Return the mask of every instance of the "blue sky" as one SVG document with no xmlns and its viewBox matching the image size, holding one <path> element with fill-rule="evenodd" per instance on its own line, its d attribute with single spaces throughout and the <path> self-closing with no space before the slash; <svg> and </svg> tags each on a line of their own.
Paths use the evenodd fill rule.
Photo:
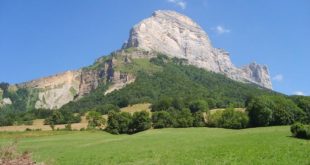
<svg viewBox="0 0 310 165">
<path fill-rule="evenodd" d="M 254 61 L 269 66 L 273 84 L 274 90 L 288 94 L 296 93 L 310 95 L 310 41 L 310 0 L 304 0 L 206 0 L 95 0 L 88 1 L 82 0 L 0 0 L 0 81 L 18 83 L 68 70 L 77 69 L 91 64 L 99 57 L 119 48 L 128 37 L 130 28 L 141 20 L 151 15 L 153 11 L 161 9 L 175 10 L 190 17 L 203 27 L 208 34 L 215 47 L 222 48 L 230 52 L 232 60 L 238 67 Z"/>
</svg>

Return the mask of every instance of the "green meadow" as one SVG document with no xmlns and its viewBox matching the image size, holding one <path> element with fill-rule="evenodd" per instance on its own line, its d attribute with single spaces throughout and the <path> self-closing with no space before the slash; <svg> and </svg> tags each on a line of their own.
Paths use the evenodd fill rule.
<svg viewBox="0 0 310 165">
<path fill-rule="evenodd" d="M 11 133 L 5 132 L 0 133 L 0 145 L 6 145 L 17 139 L 19 150 L 24 151 L 26 150 L 31 152 L 35 160 L 49 164 L 64 165 L 72 165 L 131 164 L 169 164 L 173 165 L 178 164 L 260 164 L 310 164 L 310 141 L 291 137 L 291 134 L 288 126 L 280 126 L 276 127 L 270 127 L 254 128 L 239 130 L 233 130 L 217 128 L 175 128 L 150 130 L 132 135 L 112 135 L 102 131 L 48 131 Z"/>
</svg>

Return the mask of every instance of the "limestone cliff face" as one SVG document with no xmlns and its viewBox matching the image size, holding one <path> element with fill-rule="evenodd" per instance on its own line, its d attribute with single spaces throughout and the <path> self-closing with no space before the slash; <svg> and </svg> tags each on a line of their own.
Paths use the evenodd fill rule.
<svg viewBox="0 0 310 165">
<path fill-rule="evenodd" d="M 128 42 L 124 46 L 124 48 L 135 47 L 150 51 L 155 51 L 164 53 L 172 57 L 184 58 L 188 60 L 189 64 L 212 71 L 223 74 L 237 81 L 250 82 L 257 84 L 263 87 L 271 89 L 272 87 L 268 70 L 265 66 L 258 65 L 244 68 L 241 69 L 234 66 L 230 59 L 229 54 L 222 49 L 217 49 L 213 47 L 205 31 L 196 23 L 189 18 L 173 11 L 155 11 L 151 17 L 144 20 L 139 23 L 132 28 Z"/>
<path fill-rule="evenodd" d="M 47 77 L 15 85 L 19 88 L 37 89 L 38 93 L 38 97 L 35 104 L 35 108 L 53 109 L 57 109 L 71 101 L 78 99 L 88 94 L 95 89 L 101 84 L 111 83 L 112 85 L 107 93 L 111 92 L 115 90 L 119 89 L 129 83 L 133 82 L 134 78 L 132 75 L 126 73 L 122 73 L 114 70 L 115 65 L 115 59 L 112 58 L 108 60 L 99 62 L 97 61 L 96 67 L 90 66 L 89 68 L 85 68 L 74 71 L 69 71 L 59 74 L 53 76 Z"/>
</svg>

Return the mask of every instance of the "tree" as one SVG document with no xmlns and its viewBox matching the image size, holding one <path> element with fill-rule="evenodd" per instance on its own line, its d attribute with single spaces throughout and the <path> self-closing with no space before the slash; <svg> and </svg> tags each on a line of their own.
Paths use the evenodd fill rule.
<svg viewBox="0 0 310 165">
<path fill-rule="evenodd" d="M 272 121 L 272 110 L 269 108 L 271 103 L 265 98 L 263 97 L 259 98 L 255 98 L 250 101 L 249 101 L 247 109 L 246 109 L 249 115 L 250 121 L 250 125 L 255 127 L 258 126 L 268 126 Z"/>
<path fill-rule="evenodd" d="M 132 121 L 130 125 L 131 132 L 134 133 L 140 132 L 148 129 L 151 128 L 151 122 L 150 115 L 149 113 L 145 111 L 140 111 L 142 112 L 136 112 L 133 114 Z"/>
<path fill-rule="evenodd" d="M 152 114 L 152 120 L 154 129 L 155 128 L 167 128 L 172 127 L 174 123 L 174 119 L 172 117 L 169 112 L 165 111 L 157 111 Z"/>
<path fill-rule="evenodd" d="M 129 129 L 132 119 L 132 115 L 131 117 L 130 113 L 124 112 L 119 113 L 111 111 L 108 115 L 108 119 L 106 131 L 111 133 L 114 134 L 118 134 L 129 133 L 130 131 L 130 129 Z"/>
<path fill-rule="evenodd" d="M 46 119 L 45 120 L 45 124 L 53 125 L 63 123 L 64 119 L 64 117 L 60 111 L 54 111 L 52 115 L 53 116 L 51 116 Z"/>
<path fill-rule="evenodd" d="M 104 124 L 105 126 L 106 121 L 99 112 L 94 111 L 90 111 L 87 115 L 86 118 L 88 121 L 88 128 L 89 128 L 93 129 L 98 127 L 101 128 Z"/>
<path fill-rule="evenodd" d="M 102 104 L 104 105 L 100 105 L 94 108 L 94 111 L 100 112 L 102 115 L 106 114 L 110 111 L 113 111 L 117 112 L 121 109 L 119 107 L 113 104 Z"/>
<path fill-rule="evenodd" d="M 279 125 L 283 125 L 292 124 L 293 122 L 300 121 L 304 121 L 306 117 L 306 113 L 296 105 L 293 101 L 282 96 L 259 96 L 261 97 L 256 97 L 251 100 L 248 105 L 247 110 L 249 112 L 250 122 L 252 126 L 258 126 Z"/>
<path fill-rule="evenodd" d="M 238 111 L 234 110 L 235 109 L 231 107 L 226 109 L 223 112 L 219 122 L 219 127 L 234 129 L 239 129 L 246 128 L 248 126 L 249 120 L 248 115 L 243 112 Z"/>
<path fill-rule="evenodd" d="M 206 101 L 202 100 L 196 100 L 198 101 L 194 101 L 190 103 L 189 109 L 190 109 L 192 113 L 195 113 L 199 111 L 204 112 L 208 110 L 208 103 Z"/>
<path fill-rule="evenodd" d="M 204 117 L 203 112 L 199 111 L 193 114 L 194 121 L 193 119 L 193 126 L 196 127 L 203 127 L 207 124 L 205 124 L 205 120 Z"/>
<path fill-rule="evenodd" d="M 169 109 L 171 107 L 172 103 L 172 99 L 167 97 L 162 97 L 164 98 L 160 98 L 159 101 L 155 102 L 152 106 L 152 108 L 151 106 L 153 112 L 158 111 L 163 111 L 163 110 L 165 111 Z"/>
<path fill-rule="evenodd" d="M 174 126 L 175 127 L 183 128 L 188 127 L 192 127 L 193 125 L 193 118 L 191 113 L 189 109 L 185 108 L 185 109 L 176 112 L 176 122 Z"/>
</svg>

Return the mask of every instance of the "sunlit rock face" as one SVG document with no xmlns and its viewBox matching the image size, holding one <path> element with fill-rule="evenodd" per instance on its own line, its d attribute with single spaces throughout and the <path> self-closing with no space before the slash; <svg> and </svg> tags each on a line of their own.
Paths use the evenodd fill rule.
<svg viewBox="0 0 310 165">
<path fill-rule="evenodd" d="M 212 71 L 217 73 L 221 73 L 235 80 L 245 82 L 251 82 L 270 89 L 272 88 L 268 70 L 266 66 L 256 64 L 247 66 L 241 69 L 234 66 L 230 59 L 229 54 L 222 49 L 218 49 L 213 47 L 206 32 L 196 23 L 188 17 L 173 11 L 161 11 L 161 10 L 153 13 L 152 17 L 143 20 L 132 28 L 128 42 L 123 46 L 126 48 L 134 47 L 150 51 L 160 52 L 172 57 L 183 58 L 188 60 L 189 64 Z"/>
</svg>

